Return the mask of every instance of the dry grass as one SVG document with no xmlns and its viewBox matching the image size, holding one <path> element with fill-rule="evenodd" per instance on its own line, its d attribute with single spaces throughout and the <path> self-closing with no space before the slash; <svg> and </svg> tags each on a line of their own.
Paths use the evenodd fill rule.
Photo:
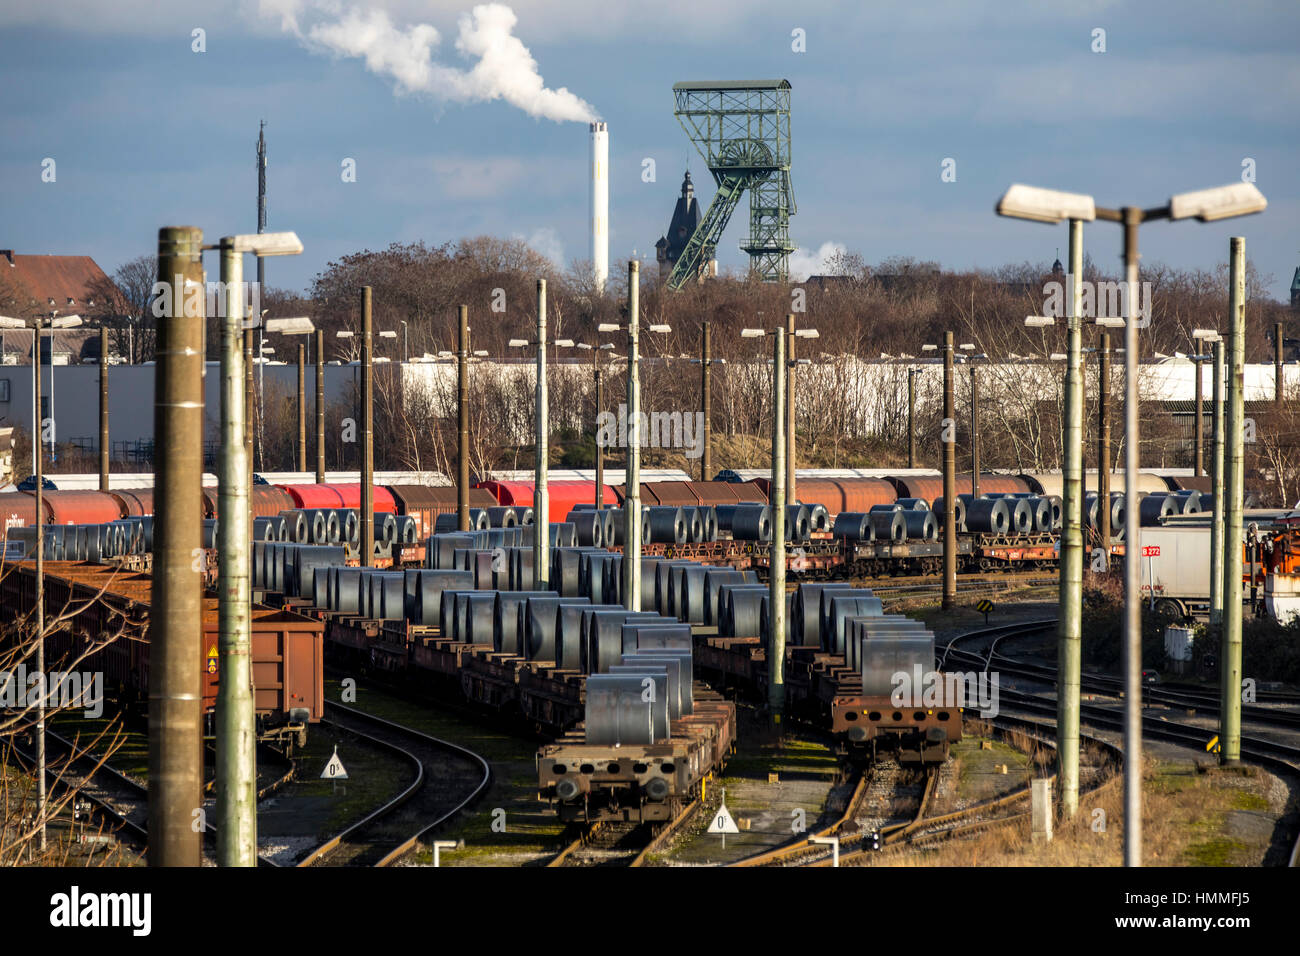
<svg viewBox="0 0 1300 956">
<path fill-rule="evenodd" d="M 1147 760 L 1143 790 L 1144 864 L 1156 866 L 1251 866 L 1260 864 L 1269 846 L 1232 839 L 1224 834 L 1224 821 L 1229 811 L 1269 809 L 1280 814 L 1284 808 L 1269 791 L 1269 778 L 1250 769 L 1242 773 L 1200 771 L 1190 765 L 1163 764 Z M 913 866 L 1122 866 L 1124 834 L 1121 787 L 1116 780 L 1096 796 L 1081 796 L 1079 812 L 1073 821 L 1056 820 L 1051 844 L 1032 845 L 1028 817 L 1013 824 L 913 852 L 881 857 L 874 865 Z"/>
</svg>

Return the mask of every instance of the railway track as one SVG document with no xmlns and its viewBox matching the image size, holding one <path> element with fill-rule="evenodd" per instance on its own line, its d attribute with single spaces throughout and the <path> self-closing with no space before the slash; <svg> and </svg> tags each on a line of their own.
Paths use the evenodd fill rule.
<svg viewBox="0 0 1300 956">
<path fill-rule="evenodd" d="M 1057 624 L 1053 619 L 981 630 L 956 637 L 949 644 L 944 657 L 955 654 L 988 667 L 997 653 L 997 645 L 1001 640 L 1040 632 Z M 1242 733 L 1240 749 L 1242 757 L 1274 772 L 1293 777 L 1300 771 L 1300 747 Z M 1206 729 L 1158 716 L 1143 714 L 1141 732 L 1143 737 L 1184 745 L 1199 751 L 1204 749 L 1207 738 Z M 1121 733 L 1124 728 L 1124 715 L 1112 709 L 1081 701 L 1080 708 L 1081 724 Z M 1054 699 L 1002 688 L 1001 698 L 1021 710 L 1055 718 L 1057 705 Z M 953 644 L 976 639 L 987 639 L 991 641 L 987 655 L 953 648 Z M 1289 856 L 1291 866 L 1300 866 L 1300 834 Z M 1082 687 L 1095 686 L 1086 676 L 1081 683 Z M 1041 669 L 1055 677 L 1055 668 L 1045 666 Z M 1255 716 L 1248 717 L 1243 705 L 1243 719 L 1259 720 Z M 1151 696 L 1144 687 L 1144 700 Z M 1000 668 L 1006 669 L 1006 665 L 999 663 Z"/>
<path fill-rule="evenodd" d="M 547 863 L 546 867 L 603 867 L 616 866 L 643 867 L 650 855 L 659 850 L 694 817 L 702 804 L 698 798 L 681 810 L 671 821 L 659 825 L 612 823 L 599 823 L 583 828 Z"/>
<path fill-rule="evenodd" d="M 393 754 L 408 764 L 413 780 L 399 794 L 316 848 L 299 862 L 297 866 L 390 866 L 415 849 L 420 841 L 477 799 L 488 787 L 492 775 L 487 761 L 468 749 L 338 703 L 326 701 L 329 723 Z"/>
<path fill-rule="evenodd" d="M 1028 811 L 1005 814 L 1000 812 L 1029 799 L 1031 787 L 1019 788 L 1011 793 L 936 817 L 928 816 L 938 783 L 937 768 L 930 768 L 926 773 L 916 810 L 908 819 L 887 824 L 868 834 L 855 827 L 862 803 L 873 785 L 872 774 L 881 774 L 881 767 L 873 765 L 870 771 L 861 775 L 841 817 L 833 823 L 796 842 L 737 861 L 733 866 L 824 866 L 833 864 L 834 853 L 827 845 L 812 842 L 816 838 L 836 837 L 839 841 L 839 866 L 858 865 L 881 853 L 1015 823 L 1027 817 Z M 1016 717 L 1000 717 L 991 722 L 1001 731 L 1014 730 L 1049 748 L 1053 747 L 1049 728 L 1038 722 Z M 1098 739 L 1084 736 L 1087 740 L 1104 748 L 1113 764 L 1118 762 L 1120 750 Z M 1085 793 L 1094 793 L 1112 784 L 1116 777 L 1112 775 Z M 884 767 L 883 774 L 889 774 L 891 767 Z M 867 836 L 875 836 L 868 846 Z"/>
</svg>

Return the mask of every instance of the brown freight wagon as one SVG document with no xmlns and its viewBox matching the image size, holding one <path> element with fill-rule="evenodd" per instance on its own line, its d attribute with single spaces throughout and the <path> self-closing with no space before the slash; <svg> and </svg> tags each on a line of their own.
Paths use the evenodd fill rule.
<svg viewBox="0 0 1300 956">
<path fill-rule="evenodd" d="M 693 507 L 715 505 L 732 505 L 740 503 L 766 503 L 766 496 L 750 483 L 687 481 L 662 481 L 641 484 L 641 500 L 643 505 L 654 505 L 684 507 Z M 619 486 L 617 490 L 622 500 L 626 495 L 625 486 Z"/>
<path fill-rule="evenodd" d="M 434 533 L 437 515 L 455 513 L 458 509 L 458 489 L 453 486 L 401 485 L 386 486 L 396 502 L 398 514 L 416 518 L 416 539 L 420 541 Z M 468 494 L 469 508 L 486 508 L 498 506 L 498 500 L 485 488 L 470 488 Z"/>
<path fill-rule="evenodd" d="M 103 672 L 106 685 L 126 702 L 147 702 L 149 671 L 149 604 L 152 584 L 150 575 L 126 572 L 109 566 L 49 561 L 45 563 L 45 605 L 50 612 L 77 609 L 67 620 L 67 627 L 46 637 L 51 670 L 64 661 L 69 669 Z M 254 700 L 260 740 L 294 738 L 300 746 L 305 742 L 308 723 L 318 723 L 323 714 L 323 624 L 312 618 L 255 604 L 251 613 Z M 219 629 L 217 599 L 206 595 L 202 601 L 202 633 L 199 647 L 202 705 L 210 733 L 220 676 L 218 648 Z M 34 562 L 23 562 L 4 578 L 2 592 L 5 607 L 21 614 L 33 609 L 35 590 Z"/>
</svg>

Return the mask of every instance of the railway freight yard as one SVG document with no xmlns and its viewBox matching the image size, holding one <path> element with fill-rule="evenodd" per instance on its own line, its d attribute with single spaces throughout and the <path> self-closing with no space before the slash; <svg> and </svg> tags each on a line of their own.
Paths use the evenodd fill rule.
<svg viewBox="0 0 1300 956">
<path fill-rule="evenodd" d="M 563 946 L 761 930 L 785 910 L 831 938 L 913 941 L 940 914 L 990 930 L 1290 932 L 1300 837 L 1300 276 L 1294 257 L 1294 91 L 1274 37 L 1295 35 L 1296 11 L 1260 3 L 1244 33 L 1224 10 L 1128 2 L 1045 13 L 1035 5 L 667 5 L 632 22 L 618 6 L 264 2 L 115 10 L 58 1 L 43 21 L 0 9 L 0 78 L 8 81 L 0 272 L 0 844 L 7 908 L 20 932 L 220 939 L 334 943 L 412 929 L 435 945 L 469 927 Z"/>
</svg>

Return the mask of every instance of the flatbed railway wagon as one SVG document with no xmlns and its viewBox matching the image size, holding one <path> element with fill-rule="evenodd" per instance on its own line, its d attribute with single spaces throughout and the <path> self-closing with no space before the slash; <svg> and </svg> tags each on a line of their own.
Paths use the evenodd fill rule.
<svg viewBox="0 0 1300 956">
<path fill-rule="evenodd" d="M 830 731 L 840 752 L 854 762 L 872 761 L 880 751 L 893 751 L 901 762 L 929 764 L 943 761 L 951 743 L 961 738 L 964 696 L 958 701 L 942 675 L 934 675 L 938 689 L 927 703 L 904 707 L 894 702 L 890 680 L 898 672 L 914 680 L 916 664 L 928 676 L 934 669 L 933 637 L 918 624 L 899 615 L 884 614 L 870 590 L 842 584 L 804 582 L 790 597 L 784 673 L 788 716 Z M 768 652 L 766 639 L 757 633 L 721 635 L 715 627 L 698 628 L 695 651 L 699 674 L 719 688 L 731 688 L 756 701 L 766 701 L 768 690 Z M 880 653 L 863 652 L 864 647 L 878 648 Z M 895 655 L 882 661 L 880 652 Z"/>
<path fill-rule="evenodd" d="M 575 730 L 552 744 L 543 746 L 538 754 L 539 799 L 555 808 L 558 817 L 566 823 L 625 822 L 664 822 L 673 819 L 687 804 L 699 797 L 708 777 L 722 768 L 736 740 L 736 705 L 699 685 L 695 689 L 694 712 L 671 722 L 671 735 L 656 743 L 588 743 L 583 730 Z"/>
<path fill-rule="evenodd" d="M 106 691 L 128 705 L 140 705 L 148 701 L 151 576 L 104 565 L 46 561 L 44 572 L 47 609 L 77 608 L 47 639 L 47 668 L 103 672 Z M 253 682 L 259 740 L 305 746 L 309 726 L 319 722 L 324 710 L 323 625 L 311 617 L 254 603 L 251 614 Z M 205 595 L 201 602 L 202 632 L 196 651 L 200 658 L 201 694 L 206 734 L 212 734 L 219 681 L 217 598 Z M 11 620 L 35 607 L 35 575 L 32 561 L 11 566 L 0 587 L 5 608 L 14 610 Z"/>
</svg>

